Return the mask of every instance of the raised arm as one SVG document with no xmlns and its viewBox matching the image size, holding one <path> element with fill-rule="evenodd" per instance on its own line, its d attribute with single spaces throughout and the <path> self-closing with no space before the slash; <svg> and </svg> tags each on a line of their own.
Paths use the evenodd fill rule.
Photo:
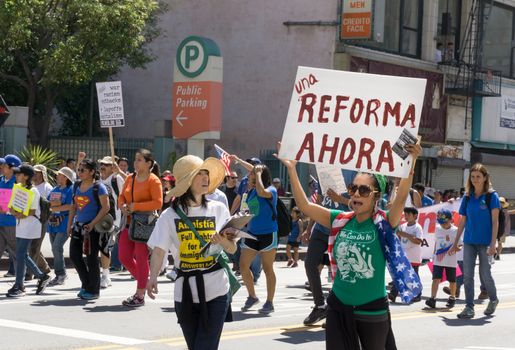
<svg viewBox="0 0 515 350">
<path fill-rule="evenodd" d="M 301 185 L 296 169 L 296 161 L 292 160 L 282 159 L 275 155 L 286 167 L 290 178 L 290 182 L 297 207 L 307 216 L 311 219 L 326 227 L 331 228 L 330 215 L 330 210 L 319 205 L 309 202 L 307 197 Z M 278 146 L 280 148 L 280 142 Z"/>
<path fill-rule="evenodd" d="M 390 209 L 388 217 L 390 225 L 394 227 L 398 226 L 401 218 L 407 197 L 413 181 L 413 170 L 415 166 L 418 157 L 422 150 L 420 143 L 415 144 L 409 144 L 405 146 L 406 150 L 412 155 L 413 159 L 412 168 L 407 178 L 403 178 L 400 180 L 397 192 Z"/>
</svg>

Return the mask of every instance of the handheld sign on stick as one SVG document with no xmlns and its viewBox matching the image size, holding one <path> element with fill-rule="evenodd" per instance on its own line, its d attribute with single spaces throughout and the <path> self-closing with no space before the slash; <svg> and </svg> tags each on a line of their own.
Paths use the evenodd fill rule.
<svg viewBox="0 0 515 350">
<path fill-rule="evenodd" d="M 112 81 L 110 82 L 104 82 L 96 83 L 99 108 L 100 124 L 101 128 L 109 128 L 110 150 L 112 159 L 115 159 L 113 132 L 112 127 L 125 127 L 124 116 L 123 99 L 122 92 L 121 81 Z"/>
<path fill-rule="evenodd" d="M 426 85 L 426 79 L 398 77 L 303 67 L 299 67 L 287 117 L 279 154 L 279 158 L 292 159 L 306 163 L 331 165 L 345 169 L 363 171 L 398 177 L 408 177 L 413 162 L 411 155 L 407 156 L 394 152 L 393 147 L 400 138 L 401 142 L 409 139 L 406 134 L 417 135 L 421 117 Z"/>
</svg>

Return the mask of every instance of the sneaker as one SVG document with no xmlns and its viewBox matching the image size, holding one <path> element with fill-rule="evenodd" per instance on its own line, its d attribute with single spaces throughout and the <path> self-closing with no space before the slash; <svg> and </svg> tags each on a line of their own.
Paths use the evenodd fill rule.
<svg viewBox="0 0 515 350">
<path fill-rule="evenodd" d="M 443 288 L 443 292 L 447 294 L 447 295 L 451 295 L 451 292 L 450 287 L 446 286 L 444 287 Z M 458 298 L 459 298 L 460 293 L 459 290 L 456 290 L 456 294 L 455 297 Z"/>
<path fill-rule="evenodd" d="M 44 276 L 39 279 L 38 280 L 36 292 L 36 295 L 40 295 L 45 290 L 47 286 L 50 281 L 50 275 L 46 274 Z"/>
<path fill-rule="evenodd" d="M 48 286 L 64 285 L 65 284 L 65 280 L 68 278 L 67 275 L 61 275 L 59 276 L 55 276 L 48 284 Z"/>
<path fill-rule="evenodd" d="M 85 292 L 85 289 L 81 288 L 77 294 L 78 299 L 79 298 L 82 298 L 82 296 Z"/>
<path fill-rule="evenodd" d="M 420 302 L 421 300 L 421 295 L 419 295 L 417 296 L 412 299 L 412 303 L 415 302 Z"/>
<path fill-rule="evenodd" d="M 294 262 L 291 266 L 291 268 L 294 268 L 298 267 L 298 263 L 296 262 Z"/>
<path fill-rule="evenodd" d="M 489 316 L 490 316 L 494 313 L 499 302 L 498 298 L 497 300 L 493 301 L 490 301 L 487 306 L 487 307 L 484 312 L 484 315 Z"/>
<path fill-rule="evenodd" d="M 453 308 L 455 306 L 456 300 L 455 298 L 450 297 L 447 302 L 446 305 L 447 308 Z"/>
<path fill-rule="evenodd" d="M 481 291 L 478 297 L 479 300 L 484 300 L 488 299 L 488 292 L 486 291 Z"/>
<path fill-rule="evenodd" d="M 259 300 L 256 296 L 256 298 L 252 298 L 251 296 L 248 296 L 244 305 L 241 309 L 241 311 L 246 311 L 250 309 L 253 306 L 259 302 Z"/>
<path fill-rule="evenodd" d="M 293 259 L 289 259 L 287 265 L 287 267 L 289 267 L 294 263 Z"/>
<path fill-rule="evenodd" d="M 430 299 L 426 300 L 425 304 L 429 307 L 431 308 L 435 308 L 436 306 L 436 299 L 434 298 L 428 298 Z"/>
<path fill-rule="evenodd" d="M 102 275 L 101 278 L 100 284 L 100 288 L 104 289 L 107 288 L 112 285 L 110 277 L 106 275 Z"/>
<path fill-rule="evenodd" d="M 327 311 L 325 307 L 320 307 L 316 306 L 314 307 L 313 307 L 312 311 L 309 315 L 304 321 L 304 325 L 309 326 L 314 324 L 326 318 L 326 315 Z"/>
<path fill-rule="evenodd" d="M 395 303 L 396 297 L 395 295 L 391 293 L 387 293 L 387 296 L 390 301 L 390 302 Z"/>
<path fill-rule="evenodd" d="M 5 273 L 3 277 L 15 277 L 15 274 L 11 273 L 12 272 L 8 272 L 6 273 Z"/>
<path fill-rule="evenodd" d="M 20 297 L 25 296 L 25 289 L 26 288 L 22 287 L 21 288 L 16 285 L 15 285 L 11 288 L 10 288 L 6 294 L 7 297 Z"/>
<path fill-rule="evenodd" d="M 94 300 L 99 298 L 99 294 L 90 293 L 86 291 L 85 291 L 81 294 L 80 298 L 84 300 Z"/>
<path fill-rule="evenodd" d="M 145 305 L 145 302 L 144 297 L 141 297 L 136 294 L 134 294 L 122 302 L 122 305 L 130 307 L 137 307 Z"/>
<path fill-rule="evenodd" d="M 466 306 L 457 316 L 458 318 L 463 319 L 470 319 L 474 317 L 475 315 L 474 309 L 468 306 Z"/>
<path fill-rule="evenodd" d="M 274 307 L 272 302 L 268 301 L 267 301 L 263 304 L 262 308 L 258 310 L 259 313 L 267 315 L 273 312 L 274 312 Z"/>
</svg>

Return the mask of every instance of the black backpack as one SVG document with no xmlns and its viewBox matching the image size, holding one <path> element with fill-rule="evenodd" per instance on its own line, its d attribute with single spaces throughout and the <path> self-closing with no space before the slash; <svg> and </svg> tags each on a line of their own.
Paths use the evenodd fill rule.
<svg viewBox="0 0 515 350">
<path fill-rule="evenodd" d="M 278 223 L 278 232 L 277 230 L 278 237 L 284 237 L 289 235 L 291 231 L 292 227 L 292 221 L 290 213 L 281 199 L 277 198 L 276 211 L 273 206 L 272 199 L 267 199 L 267 202 L 270 206 L 272 210 L 272 219 Z"/>
<path fill-rule="evenodd" d="M 37 219 L 44 225 L 47 223 L 51 215 L 50 206 L 51 208 L 50 201 L 45 198 L 41 195 L 39 200 L 40 210 L 40 215 Z"/>
<path fill-rule="evenodd" d="M 108 213 L 112 216 L 113 220 L 116 220 L 116 207 L 114 198 L 110 187 L 109 186 L 105 186 L 107 190 L 110 208 Z M 96 180 L 93 184 L 93 196 L 97 205 L 99 209 L 97 210 L 100 210 L 101 206 L 101 204 L 99 196 L 99 192 L 100 182 Z M 75 197 L 77 188 L 78 188 L 82 182 L 78 181 L 74 183 L 73 190 L 73 197 Z"/>
</svg>

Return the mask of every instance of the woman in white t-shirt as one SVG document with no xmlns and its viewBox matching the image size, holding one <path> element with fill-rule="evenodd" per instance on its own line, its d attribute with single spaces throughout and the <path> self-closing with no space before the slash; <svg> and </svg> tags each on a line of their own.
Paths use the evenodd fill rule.
<svg viewBox="0 0 515 350">
<path fill-rule="evenodd" d="M 237 250 L 231 233 L 226 230 L 219 232 L 230 216 L 228 208 L 220 202 L 207 200 L 206 195 L 213 192 L 224 179 L 225 170 L 221 162 L 214 158 L 209 158 L 204 161 L 199 157 L 188 155 L 179 159 L 174 165 L 173 173 L 177 180 L 175 186 L 171 191 L 175 198 L 171 206 L 162 213 L 147 244 L 153 251 L 151 259 L 151 272 L 147 287 L 148 296 L 153 299 L 158 292 L 158 284 L 157 280 L 165 254 L 171 250 L 178 276 L 175 285 L 174 297 L 177 316 L 189 349 L 194 350 L 217 350 L 226 315 L 230 317 L 230 286 L 227 274 L 217 261 L 217 256 L 222 249 L 231 254 Z M 211 242 L 207 257 L 200 253 L 202 245 L 189 225 L 192 224 L 205 241 Z M 178 211 L 183 211 L 191 223 L 180 218 Z"/>
<path fill-rule="evenodd" d="M 27 164 L 23 164 L 14 170 L 16 177 L 16 182 L 25 189 L 30 190 L 33 194 L 31 207 L 27 215 L 10 208 L 10 214 L 16 217 L 17 221 L 16 230 L 16 277 L 15 284 L 7 292 L 7 297 L 20 297 L 25 295 L 24 278 L 27 266 L 38 279 L 36 294 L 41 294 L 46 287 L 50 279 L 49 275 L 42 272 L 28 254 L 28 250 L 33 240 L 41 238 L 41 224 L 38 218 L 41 214 L 39 205 L 40 195 L 37 189 L 32 186 L 31 180 L 34 175 L 34 171 L 33 167 Z"/>
</svg>

